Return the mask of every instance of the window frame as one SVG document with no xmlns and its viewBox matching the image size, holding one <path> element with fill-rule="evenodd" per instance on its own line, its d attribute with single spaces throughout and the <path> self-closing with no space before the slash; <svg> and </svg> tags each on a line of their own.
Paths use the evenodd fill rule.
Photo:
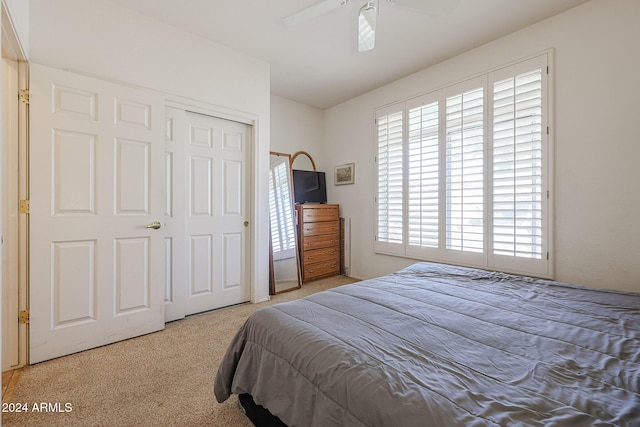
<svg viewBox="0 0 640 427">
<path fill-rule="evenodd" d="M 553 88 L 551 71 L 553 67 L 553 49 L 501 66 L 479 75 L 374 110 L 375 157 L 374 162 L 376 178 L 374 204 L 374 253 L 404 257 L 419 260 L 441 262 L 554 279 L 553 245 L 553 200 L 552 196 L 553 180 Z M 542 72 L 542 93 L 541 106 L 542 112 L 541 135 L 542 157 L 542 182 L 541 186 L 542 208 L 542 255 L 540 259 L 536 259 L 494 254 L 494 229 L 493 144 L 494 82 L 540 68 Z M 446 101 L 448 97 L 479 86 L 483 88 L 483 206 L 483 251 L 479 253 L 446 249 L 445 239 L 446 235 Z M 410 122 L 409 112 L 413 109 L 438 101 L 439 116 L 438 121 L 438 182 L 438 248 L 414 246 L 410 244 L 409 235 L 410 222 L 409 165 Z M 378 174 L 378 118 L 398 112 L 402 113 L 403 175 L 402 191 L 403 207 L 402 243 L 390 243 L 379 241 L 378 236 L 379 219 L 378 204 L 379 191 Z"/>
</svg>

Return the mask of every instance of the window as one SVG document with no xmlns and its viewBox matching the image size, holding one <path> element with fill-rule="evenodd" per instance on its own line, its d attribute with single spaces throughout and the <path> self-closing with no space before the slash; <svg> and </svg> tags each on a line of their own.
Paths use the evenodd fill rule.
<svg viewBox="0 0 640 427">
<path fill-rule="evenodd" d="M 499 81 L 494 83 L 493 116 L 493 220 L 494 254 L 540 259 L 542 255 L 542 174 L 542 70 L 538 69 Z"/>
<path fill-rule="evenodd" d="M 403 229 L 404 225 L 403 214 L 403 117 L 402 112 L 396 112 L 381 116 L 378 120 L 378 181 L 377 212 L 379 220 L 377 234 L 378 241 L 384 244 L 401 244 L 403 240 Z"/>
<path fill-rule="evenodd" d="M 540 56 L 434 92 L 381 109 L 376 112 L 377 141 L 376 252 L 429 260 L 442 261 L 550 277 L 549 246 L 550 215 L 548 199 L 549 171 L 547 79 L 547 53 Z"/>
<path fill-rule="evenodd" d="M 484 88 L 480 86 L 465 90 L 452 96 L 446 97 L 445 132 L 446 183 L 446 248 L 452 250 L 482 253 L 484 249 L 484 130 Z"/>
<path fill-rule="evenodd" d="M 437 248 L 439 243 L 439 137 L 439 105 L 436 101 L 409 110 L 408 163 L 408 242 L 410 246 L 420 247 Z"/>
</svg>

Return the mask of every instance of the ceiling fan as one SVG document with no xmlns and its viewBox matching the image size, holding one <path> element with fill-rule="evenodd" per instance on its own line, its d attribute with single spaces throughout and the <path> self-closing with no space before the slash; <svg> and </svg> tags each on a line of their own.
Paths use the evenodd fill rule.
<svg viewBox="0 0 640 427">
<path fill-rule="evenodd" d="M 378 13 L 379 1 L 384 1 L 391 5 L 405 8 L 424 13 L 435 15 L 444 15 L 451 14 L 457 7 L 461 0 L 375 0 L 373 1 L 367 0 L 360 9 L 358 19 L 358 51 L 362 52 L 370 50 L 375 47 L 375 39 L 376 25 Z M 293 26 L 325 14 L 335 9 L 348 4 L 351 0 L 322 0 L 317 3 L 283 18 L 282 23 L 288 26 Z"/>
</svg>

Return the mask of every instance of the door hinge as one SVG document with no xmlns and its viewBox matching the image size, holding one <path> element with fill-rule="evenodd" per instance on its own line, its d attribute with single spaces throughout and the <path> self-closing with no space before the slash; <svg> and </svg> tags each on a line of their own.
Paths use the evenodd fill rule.
<svg viewBox="0 0 640 427">
<path fill-rule="evenodd" d="M 30 320 L 30 311 L 28 310 L 21 310 L 19 313 L 19 323 L 22 324 L 29 324 Z"/>
<path fill-rule="evenodd" d="M 29 89 L 20 89 L 19 92 L 19 101 L 23 103 L 29 105 L 30 101 L 30 94 Z"/>
<path fill-rule="evenodd" d="M 20 200 L 19 203 L 19 213 L 22 214 L 29 214 L 30 212 L 30 201 L 28 200 Z"/>
</svg>

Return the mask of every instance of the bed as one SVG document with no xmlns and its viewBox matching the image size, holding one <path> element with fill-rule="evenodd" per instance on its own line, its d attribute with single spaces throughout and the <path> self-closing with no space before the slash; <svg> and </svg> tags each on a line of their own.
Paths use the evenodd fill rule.
<svg viewBox="0 0 640 427">
<path fill-rule="evenodd" d="M 298 300 L 263 308 L 251 315 L 232 340 L 215 376 L 214 393 L 220 403 L 236 392 L 289 426 L 470 426 L 505 425 L 586 426 L 599 425 L 640 426 L 640 294 L 602 290 L 496 272 L 431 263 L 418 263 L 391 275 L 330 289 Z"/>
</svg>

